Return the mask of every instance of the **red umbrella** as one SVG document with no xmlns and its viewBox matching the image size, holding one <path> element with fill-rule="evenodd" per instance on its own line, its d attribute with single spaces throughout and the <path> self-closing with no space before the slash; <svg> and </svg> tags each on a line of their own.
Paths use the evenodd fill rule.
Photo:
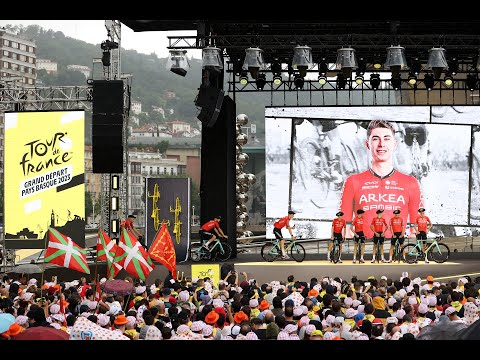
<svg viewBox="0 0 480 360">
<path fill-rule="evenodd" d="M 11 338 L 13 340 L 69 340 L 69 334 L 62 330 L 60 330 L 50 327 L 38 326 L 36 327 L 28 328 L 21 333 Z"/>
<path fill-rule="evenodd" d="M 108 294 L 124 296 L 128 294 L 132 291 L 133 287 L 133 284 L 127 281 L 116 279 L 112 280 L 109 280 L 104 283 L 103 287 L 103 291 Z"/>
</svg>

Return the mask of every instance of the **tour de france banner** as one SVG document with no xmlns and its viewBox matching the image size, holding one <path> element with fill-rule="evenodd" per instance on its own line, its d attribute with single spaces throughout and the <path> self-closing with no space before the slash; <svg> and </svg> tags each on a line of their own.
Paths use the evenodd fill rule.
<svg viewBox="0 0 480 360">
<path fill-rule="evenodd" d="M 204 279 L 202 278 L 209 277 L 213 284 L 217 284 L 220 279 L 221 274 L 220 265 L 218 264 L 191 264 L 191 278 Z"/>
<path fill-rule="evenodd" d="M 151 177 L 146 179 L 146 219 L 145 236 L 148 246 L 151 245 L 157 232 L 161 228 L 162 221 L 166 222 L 167 227 L 171 236 L 175 249 L 177 262 L 187 261 L 188 257 L 188 252 L 190 241 L 190 178 L 155 178 Z"/>
<path fill-rule="evenodd" d="M 54 111 L 50 112 L 22 112 L 5 114 L 5 156 L 4 160 L 5 198 L 5 240 L 28 240 L 22 248 L 43 248 L 45 236 L 49 226 L 56 228 L 59 232 L 69 237 L 81 247 L 85 247 L 85 201 L 84 174 L 85 170 L 84 155 L 84 111 Z"/>
</svg>

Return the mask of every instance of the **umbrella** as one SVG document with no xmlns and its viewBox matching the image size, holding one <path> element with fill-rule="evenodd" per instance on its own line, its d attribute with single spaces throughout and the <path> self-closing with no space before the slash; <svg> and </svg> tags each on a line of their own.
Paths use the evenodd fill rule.
<svg viewBox="0 0 480 360">
<path fill-rule="evenodd" d="M 8 313 L 1 313 L 0 316 L 0 333 L 2 333 L 8 330 L 9 330 L 10 325 L 14 323 L 15 321 L 15 317 L 12 315 Z"/>
<path fill-rule="evenodd" d="M 28 328 L 24 331 L 16 336 L 12 337 L 12 340 L 69 340 L 69 335 L 66 331 L 56 329 L 52 327 L 37 326 L 37 327 Z"/>
<path fill-rule="evenodd" d="M 70 340 L 131 340 L 119 332 L 104 328 L 83 317 L 79 317 L 76 321 L 74 325 L 71 329 Z"/>
<path fill-rule="evenodd" d="M 419 334 L 416 338 L 418 340 L 451 340 L 456 338 L 455 336 L 458 332 L 467 327 L 467 325 L 462 323 L 450 321 L 448 317 L 444 315 L 441 315 L 438 323 L 433 323 L 427 326 L 423 327 Z"/>
<path fill-rule="evenodd" d="M 108 294 L 124 296 L 128 294 L 132 291 L 133 287 L 133 284 L 129 282 L 122 280 L 114 279 L 116 280 L 108 280 L 104 283 L 103 287 L 103 291 Z"/>
<path fill-rule="evenodd" d="M 478 320 L 471 325 L 465 328 L 458 331 L 453 338 L 453 339 L 458 340 L 480 340 L 480 320 Z"/>
<path fill-rule="evenodd" d="M 32 262 L 27 264 L 24 264 L 16 265 L 13 270 L 13 273 L 22 274 L 38 274 L 42 273 L 42 269 L 32 260 Z"/>
</svg>

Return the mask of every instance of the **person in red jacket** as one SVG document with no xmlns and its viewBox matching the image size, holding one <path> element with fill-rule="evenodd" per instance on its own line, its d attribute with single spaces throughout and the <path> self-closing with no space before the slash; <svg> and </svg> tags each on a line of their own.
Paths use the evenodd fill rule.
<svg viewBox="0 0 480 360">
<path fill-rule="evenodd" d="M 213 218 L 215 219 L 209 221 L 203 225 L 199 231 L 200 238 L 202 242 L 207 241 L 202 245 L 209 251 L 209 244 L 211 243 L 218 237 L 228 238 L 224 233 L 219 224 L 221 220 L 221 216 L 217 216 Z"/>
<path fill-rule="evenodd" d="M 364 259 L 363 259 L 365 247 L 365 243 L 366 239 L 364 233 L 364 224 L 365 226 L 363 215 L 365 210 L 361 209 L 357 209 L 357 215 L 353 221 L 350 227 L 351 231 L 354 235 L 354 243 L 353 262 L 355 265 L 356 261 L 357 247 L 361 245 L 361 256 L 358 263 L 364 263 Z"/>
<path fill-rule="evenodd" d="M 428 259 L 427 258 L 427 254 L 425 253 L 426 249 L 426 245 L 427 235 L 433 225 L 430 220 L 429 217 L 425 216 L 425 209 L 423 208 L 419 208 L 418 211 L 420 215 L 418 216 L 417 217 L 414 224 L 417 240 L 423 240 L 423 250 L 425 254 L 425 263 L 429 263 Z"/>
<path fill-rule="evenodd" d="M 331 239 L 328 250 L 327 255 L 327 261 L 331 261 L 330 257 L 330 253 L 333 247 L 333 240 L 337 238 L 340 244 L 339 248 L 340 254 L 338 262 L 342 263 L 341 259 L 342 249 L 342 244 L 345 239 L 346 229 L 346 222 L 343 218 L 344 212 L 337 212 L 336 214 L 337 218 L 332 221 L 332 226 Z"/>
<path fill-rule="evenodd" d="M 398 209 L 393 211 L 394 216 L 390 220 L 390 231 L 392 235 L 391 240 L 391 244 L 389 252 L 389 260 L 386 262 L 390 263 L 392 261 L 392 257 L 396 241 L 398 240 L 401 247 L 403 245 L 404 241 L 405 228 L 405 224 L 403 219 L 400 215 L 400 210 Z"/>
<path fill-rule="evenodd" d="M 275 236 L 275 238 L 279 240 L 280 242 L 280 246 L 282 253 L 282 257 L 283 259 L 287 259 L 290 257 L 286 254 L 284 246 L 285 240 L 283 237 L 282 232 L 281 230 L 285 227 L 286 227 L 290 234 L 292 239 L 296 239 L 295 238 L 293 234 L 292 228 L 290 225 L 290 220 L 294 217 L 295 213 L 294 211 L 290 210 L 289 212 L 288 210 L 288 215 L 279 219 L 274 223 L 274 227 L 273 232 Z"/>
<path fill-rule="evenodd" d="M 371 262 L 374 263 L 376 260 L 376 247 L 378 246 L 380 247 L 381 261 L 385 263 L 384 254 L 384 248 L 383 246 L 385 237 L 385 233 L 388 228 L 387 223 L 383 217 L 384 209 L 380 209 L 376 211 L 377 217 L 373 218 L 370 228 L 374 232 L 373 243 L 373 257 Z"/>
</svg>

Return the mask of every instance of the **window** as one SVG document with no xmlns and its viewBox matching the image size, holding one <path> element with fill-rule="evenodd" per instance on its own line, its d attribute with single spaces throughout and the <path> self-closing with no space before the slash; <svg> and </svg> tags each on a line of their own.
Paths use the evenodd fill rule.
<svg viewBox="0 0 480 360">
<path fill-rule="evenodd" d="M 157 167 L 157 174 L 160 174 L 160 167 Z"/>
<path fill-rule="evenodd" d="M 4 61 L 3 64 L 3 68 L 7 68 L 8 70 L 9 66 L 9 62 Z M 4 77 L 6 74 L 5 72 Z"/>
<path fill-rule="evenodd" d="M 34 62 L 34 58 L 30 57 L 26 57 L 28 58 L 28 62 L 33 64 Z"/>
<path fill-rule="evenodd" d="M 167 169 L 165 166 L 164 169 L 163 174 L 166 174 L 167 173 Z"/>
<path fill-rule="evenodd" d="M 3 56 L 7 56 L 8 58 L 9 54 L 9 51 L 4 50 L 3 52 Z"/>
<path fill-rule="evenodd" d="M 34 83 L 34 79 L 28 79 L 28 83 L 31 85 L 35 84 Z"/>
<path fill-rule="evenodd" d="M 28 48 L 28 52 L 34 53 L 34 47 L 29 46 Z"/>
<path fill-rule="evenodd" d="M 20 50 L 25 51 L 27 51 L 27 46 L 24 44 L 20 44 Z"/>
<path fill-rule="evenodd" d="M 10 44 L 11 47 L 14 48 L 18 48 L 18 43 L 13 41 L 11 41 Z"/>
<path fill-rule="evenodd" d="M 15 71 L 19 71 L 18 70 L 19 65 L 17 64 L 11 63 L 10 66 L 11 69 Z"/>
<path fill-rule="evenodd" d="M 23 55 L 18 55 L 17 58 L 18 56 L 18 60 L 25 62 L 26 62 L 27 56 Z"/>
<path fill-rule="evenodd" d="M 153 168 L 151 165 L 149 169 L 149 174 L 152 175 L 153 173 Z"/>
<path fill-rule="evenodd" d="M 174 169 L 172 168 L 170 168 L 170 175 L 174 175 Z"/>
<path fill-rule="evenodd" d="M 9 40 L 4 39 L 3 42 L 3 43 L 5 46 L 9 46 Z"/>
</svg>

